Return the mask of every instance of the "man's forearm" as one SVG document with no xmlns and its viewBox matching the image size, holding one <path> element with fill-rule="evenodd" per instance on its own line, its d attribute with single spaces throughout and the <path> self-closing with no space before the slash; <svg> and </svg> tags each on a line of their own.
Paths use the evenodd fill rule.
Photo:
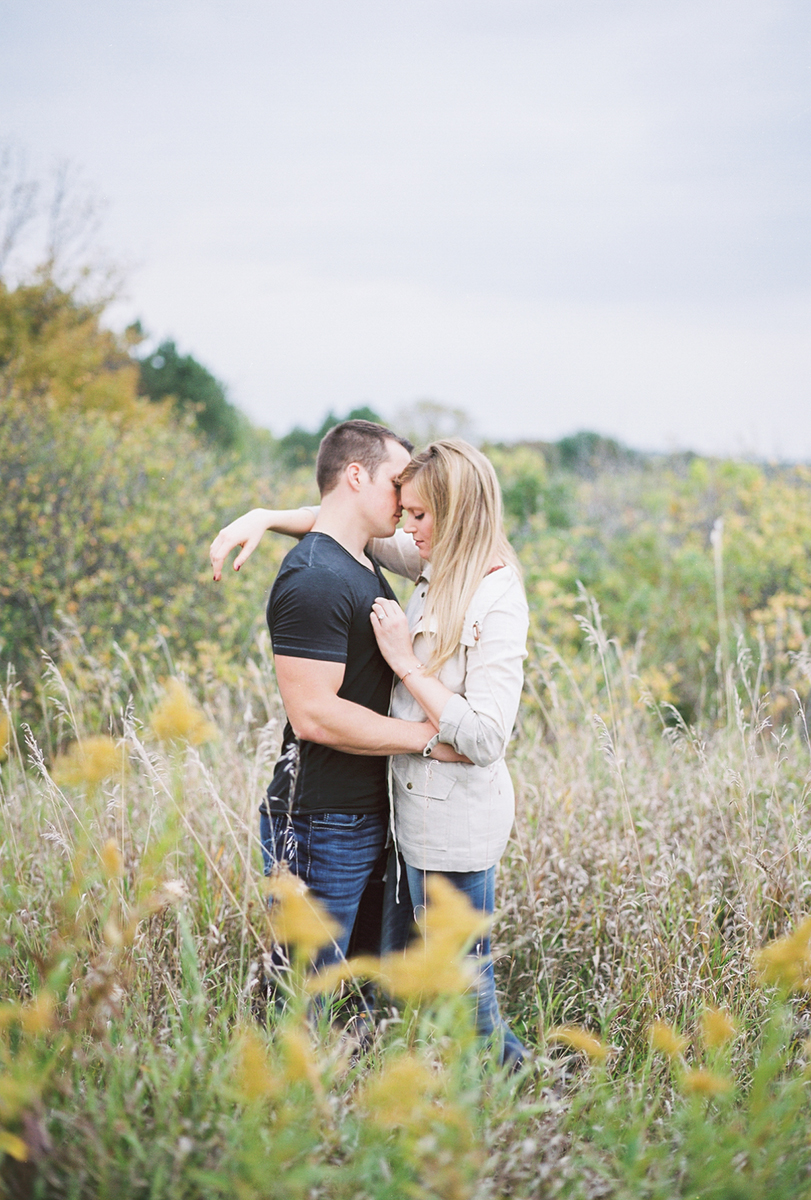
<svg viewBox="0 0 811 1200">
<path fill-rule="evenodd" d="M 429 722 L 414 722 L 383 716 L 363 706 L 339 697 L 335 697 L 324 703 L 301 712 L 288 713 L 294 732 L 305 740 L 329 746 L 334 749 L 348 753 L 370 756 L 383 756 L 402 753 L 419 753 L 438 730 Z"/>
</svg>

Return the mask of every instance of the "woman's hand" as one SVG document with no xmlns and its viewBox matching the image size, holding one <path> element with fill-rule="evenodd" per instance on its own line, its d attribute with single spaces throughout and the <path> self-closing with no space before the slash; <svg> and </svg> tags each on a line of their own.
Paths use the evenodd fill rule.
<svg viewBox="0 0 811 1200">
<path fill-rule="evenodd" d="M 275 510 L 257 508 L 241 516 L 222 529 L 209 550 L 215 582 L 220 579 L 224 563 L 229 553 L 239 545 L 242 549 L 233 562 L 234 571 L 238 571 L 259 543 L 264 533 L 270 531 L 300 538 L 310 532 L 315 521 L 317 510 L 306 507 L 297 509 Z"/>
<path fill-rule="evenodd" d="M 414 654 L 406 616 L 396 601 L 379 597 L 374 602 L 370 616 L 373 629 L 380 650 L 390 667 L 401 677 L 408 671 L 421 665 Z"/>
<path fill-rule="evenodd" d="M 461 763 L 472 764 L 472 760 L 457 752 L 449 743 L 437 742 L 430 752 L 429 758 L 437 761 L 451 763 Z"/>
<path fill-rule="evenodd" d="M 219 582 L 226 558 L 231 551 L 238 547 L 242 547 L 232 566 L 237 572 L 260 542 L 270 523 L 271 510 L 261 509 L 254 509 L 238 518 L 221 530 L 211 545 L 210 554 L 214 580 Z"/>
</svg>

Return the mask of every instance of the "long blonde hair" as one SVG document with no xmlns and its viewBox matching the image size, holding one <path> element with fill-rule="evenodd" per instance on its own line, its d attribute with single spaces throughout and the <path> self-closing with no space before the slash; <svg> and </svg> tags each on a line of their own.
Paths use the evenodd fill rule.
<svg viewBox="0 0 811 1200">
<path fill-rule="evenodd" d="M 431 557 L 431 580 L 425 611 L 425 628 L 435 625 L 430 655 L 426 665 L 427 674 L 436 674 L 444 663 L 455 653 L 460 641 L 465 614 L 476 590 L 497 559 L 518 570 L 518 562 L 503 529 L 501 492 L 493 466 L 483 454 L 461 438 L 436 441 L 413 458 L 400 476 L 399 484 L 410 483 L 434 520 Z"/>
</svg>

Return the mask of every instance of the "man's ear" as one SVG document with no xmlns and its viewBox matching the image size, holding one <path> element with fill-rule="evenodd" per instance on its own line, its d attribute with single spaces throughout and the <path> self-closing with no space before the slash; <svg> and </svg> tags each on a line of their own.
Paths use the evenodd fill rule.
<svg viewBox="0 0 811 1200">
<path fill-rule="evenodd" d="M 369 475 L 365 468 L 360 463 L 350 462 L 345 469 L 346 478 L 350 488 L 354 491 L 359 491 L 364 478 Z"/>
</svg>

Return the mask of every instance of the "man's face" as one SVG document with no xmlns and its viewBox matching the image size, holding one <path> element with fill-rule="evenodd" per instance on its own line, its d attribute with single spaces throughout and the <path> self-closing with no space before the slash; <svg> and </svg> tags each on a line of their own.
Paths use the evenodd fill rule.
<svg viewBox="0 0 811 1200">
<path fill-rule="evenodd" d="M 368 476 L 365 486 L 364 507 L 370 519 L 370 536 L 387 537 L 393 534 L 397 526 L 401 513 L 399 490 L 395 482 L 410 461 L 411 457 L 408 451 L 397 442 L 387 440 L 386 445 L 388 452 L 387 456 L 378 466 L 373 478 Z"/>
</svg>

